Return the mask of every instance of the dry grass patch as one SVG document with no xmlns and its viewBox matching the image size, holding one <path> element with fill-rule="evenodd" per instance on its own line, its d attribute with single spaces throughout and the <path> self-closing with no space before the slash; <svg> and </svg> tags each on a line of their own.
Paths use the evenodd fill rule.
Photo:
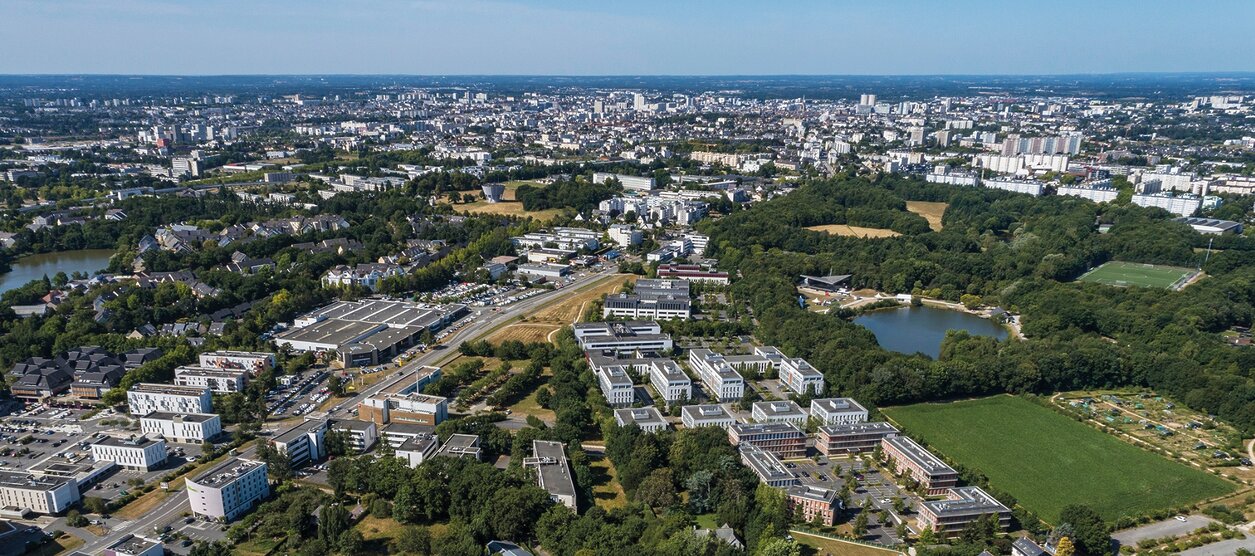
<svg viewBox="0 0 1255 556">
<path fill-rule="evenodd" d="M 902 235 L 892 230 L 885 229 L 869 228 L 844 224 L 830 224 L 828 225 L 810 226 L 805 229 L 829 234 L 849 237 L 872 238 L 879 238 L 896 237 Z"/>
<path fill-rule="evenodd" d="M 567 295 L 560 301 L 541 309 L 525 320 L 529 323 L 543 323 L 564 326 L 569 325 L 577 321 L 583 313 L 588 304 L 598 299 L 603 295 L 615 294 L 620 290 L 625 279 L 635 283 L 636 275 L 625 275 L 617 274 L 602 279 L 590 286 Z"/>
<path fill-rule="evenodd" d="M 560 329 L 561 325 L 545 323 L 535 324 L 512 324 L 496 331 L 487 338 L 488 343 L 499 344 L 506 341 L 515 340 L 525 343 L 548 342 L 552 332 Z"/>
<path fill-rule="evenodd" d="M 906 206 L 908 211 L 918 214 L 926 219 L 930 227 L 934 231 L 939 231 L 943 229 L 942 218 L 948 204 L 943 202 L 911 201 L 907 201 Z"/>
<path fill-rule="evenodd" d="M 454 206 L 455 210 L 459 210 L 474 214 L 489 214 L 519 217 L 531 217 L 543 221 L 552 219 L 561 214 L 561 209 L 549 209 L 537 211 L 528 211 L 524 209 L 522 203 L 514 201 L 504 201 L 497 203 L 490 203 L 482 200 L 467 204 Z"/>
<path fill-rule="evenodd" d="M 589 453 L 590 467 L 593 473 L 595 482 L 593 489 L 593 495 L 596 505 L 608 511 L 615 508 L 627 506 L 626 496 L 617 478 L 617 471 L 607 457 L 603 454 Z"/>
</svg>

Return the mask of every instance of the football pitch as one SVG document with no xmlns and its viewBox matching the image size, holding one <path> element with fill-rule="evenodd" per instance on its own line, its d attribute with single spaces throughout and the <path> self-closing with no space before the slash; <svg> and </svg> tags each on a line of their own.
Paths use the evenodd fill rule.
<svg viewBox="0 0 1255 556">
<path fill-rule="evenodd" d="M 1056 524 L 1061 509 L 1068 504 L 1087 504 L 1107 520 L 1159 509 L 1171 508 L 1233 492 L 1235 486 L 1227 481 L 1144 450 L 1022 398 L 1003 396 L 940 404 L 920 404 L 882 409 L 906 433 L 927 443 L 933 451 L 962 466 L 982 472 L 993 487 L 1012 494 L 1020 504 L 1048 522 Z"/>
<path fill-rule="evenodd" d="M 1179 290 L 1196 274 L 1196 270 L 1180 267 L 1114 261 L 1110 261 L 1091 270 L 1081 276 L 1078 280 L 1116 286 L 1135 286 Z"/>
</svg>

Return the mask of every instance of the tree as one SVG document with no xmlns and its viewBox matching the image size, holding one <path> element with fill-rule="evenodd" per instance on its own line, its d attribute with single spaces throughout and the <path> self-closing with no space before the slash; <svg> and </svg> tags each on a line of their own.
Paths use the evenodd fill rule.
<svg viewBox="0 0 1255 556">
<path fill-rule="evenodd" d="M 800 546 L 792 541 L 777 537 L 762 540 L 758 545 L 758 549 L 754 552 L 756 556 L 801 556 Z"/>
<path fill-rule="evenodd" d="M 867 511 L 863 510 L 858 513 L 853 524 L 853 528 L 855 535 L 860 537 L 866 534 L 868 530 L 868 522 L 869 520 Z"/>
<path fill-rule="evenodd" d="M 1070 538 L 1065 536 L 1065 537 L 1060 538 L 1058 544 L 1056 545 L 1055 556 L 1074 556 L 1075 552 L 1075 548 Z"/>
<path fill-rule="evenodd" d="M 66 519 L 67 526 L 75 527 L 83 527 L 89 524 L 88 520 L 76 509 L 72 509 L 67 512 Z"/>
<path fill-rule="evenodd" d="M 286 455 L 271 445 L 264 439 L 258 439 L 257 455 L 260 460 L 267 464 L 269 477 L 280 482 L 291 478 L 293 474 L 291 468 L 290 461 Z"/>
<path fill-rule="evenodd" d="M 407 526 L 402 531 L 396 540 L 396 548 L 401 552 L 417 554 L 428 554 L 431 550 L 431 534 L 429 529 L 424 526 Z"/>
<path fill-rule="evenodd" d="M 318 538 L 319 538 L 329 543 L 338 542 L 342 534 L 349 529 L 351 525 L 349 512 L 341 504 L 330 504 L 323 507 L 319 514 L 318 525 Z"/>
<path fill-rule="evenodd" d="M 1075 546 L 1077 554 L 1084 556 L 1095 556 L 1110 553 L 1111 541 L 1108 527 L 1099 515 L 1091 508 L 1086 505 L 1066 505 L 1060 512 L 1060 523 L 1068 523 L 1075 532 L 1075 536 L 1070 538 Z"/>
<path fill-rule="evenodd" d="M 231 545 L 225 542 L 202 542 L 195 543 L 189 552 L 189 556 L 231 556 L 232 552 Z"/>
<path fill-rule="evenodd" d="M 675 488 L 673 476 L 670 468 L 662 468 L 653 470 L 639 485 L 636 492 L 636 499 L 656 509 L 666 508 L 674 505 L 679 498 Z"/>
<path fill-rule="evenodd" d="M 90 513 L 100 515 L 104 515 L 108 510 L 108 502 L 101 498 L 92 496 L 88 496 L 83 498 L 83 507 Z"/>
</svg>

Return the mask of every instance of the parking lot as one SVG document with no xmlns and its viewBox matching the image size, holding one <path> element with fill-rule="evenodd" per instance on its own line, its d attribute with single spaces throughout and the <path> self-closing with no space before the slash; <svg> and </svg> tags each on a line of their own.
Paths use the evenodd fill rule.
<svg viewBox="0 0 1255 556">
<path fill-rule="evenodd" d="M 906 518 L 898 515 L 894 508 L 894 499 L 902 498 L 909 512 L 918 507 L 920 499 L 911 493 L 904 492 L 888 477 L 876 470 L 867 467 L 860 458 L 840 458 L 828 459 L 821 457 L 817 461 L 813 459 L 790 459 L 783 463 L 797 476 L 803 485 L 820 487 L 839 491 L 843 488 L 850 471 L 854 472 L 855 483 L 851 489 L 850 504 L 852 508 L 865 508 L 868 513 L 868 531 L 863 540 L 884 544 L 893 545 L 900 542 L 896 529 L 897 524 Z M 879 514 L 883 510 L 886 516 L 883 522 Z"/>
<path fill-rule="evenodd" d="M 287 385 L 280 385 L 267 394 L 266 398 L 268 410 L 272 416 L 301 415 L 315 409 L 330 395 L 325 387 L 320 388 L 321 384 L 331 375 L 330 371 L 314 369 L 294 376 Z"/>
</svg>

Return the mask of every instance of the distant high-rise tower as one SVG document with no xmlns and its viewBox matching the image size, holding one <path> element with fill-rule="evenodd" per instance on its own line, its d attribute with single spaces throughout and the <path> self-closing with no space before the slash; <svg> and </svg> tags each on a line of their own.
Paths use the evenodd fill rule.
<svg viewBox="0 0 1255 556">
<path fill-rule="evenodd" d="M 643 94 L 639 93 L 633 93 L 633 109 L 637 111 L 641 111 L 645 110 L 646 106 L 645 98 Z"/>
<path fill-rule="evenodd" d="M 877 101 L 877 96 L 874 94 L 862 94 L 860 98 L 860 105 L 869 106 L 874 106 Z"/>
</svg>

